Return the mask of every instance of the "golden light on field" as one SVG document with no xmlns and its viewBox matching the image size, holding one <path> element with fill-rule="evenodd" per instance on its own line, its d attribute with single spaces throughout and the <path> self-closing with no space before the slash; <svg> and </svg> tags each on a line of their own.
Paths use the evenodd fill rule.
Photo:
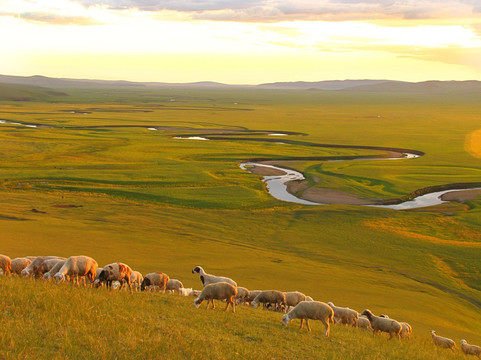
<svg viewBox="0 0 481 360">
<path fill-rule="evenodd" d="M 303 0 L 292 9 L 281 1 L 276 6 L 263 0 L 234 4 L 229 7 L 219 0 L 211 3 L 187 1 L 175 5 L 134 0 L 123 1 L 121 7 L 117 2 L 105 0 L 54 0 L 50 1 L 30 0 L 0 0 L 0 27 L 10 34 L 0 38 L 1 53 L 0 64 L 3 73 L 23 75 L 41 74 L 49 76 L 88 77 L 151 81 L 191 81 L 210 80 L 233 83 L 256 83 L 270 81 L 318 80 L 340 78 L 386 78 L 413 81 L 432 79 L 479 79 L 481 74 L 481 45 L 479 13 L 472 12 L 464 2 L 463 7 L 432 7 L 430 16 L 423 14 L 421 8 L 410 9 L 426 18 L 406 18 L 407 11 L 403 8 L 386 10 L 389 6 L 366 5 L 362 0 L 342 5 L 328 0 L 321 1 L 329 11 L 325 13 Z M 450 10 L 450 16 L 439 14 Z"/>
<path fill-rule="evenodd" d="M 481 158 L 481 129 L 479 129 L 475 131 L 467 135 L 465 143 L 465 148 L 468 153 L 474 157 Z"/>
</svg>

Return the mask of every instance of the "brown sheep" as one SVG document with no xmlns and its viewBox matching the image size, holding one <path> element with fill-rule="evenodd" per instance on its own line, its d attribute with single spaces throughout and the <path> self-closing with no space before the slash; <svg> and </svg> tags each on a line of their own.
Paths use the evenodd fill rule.
<svg viewBox="0 0 481 360">
<path fill-rule="evenodd" d="M 477 358 L 481 358 L 481 347 L 480 347 L 476 345 L 472 345 L 468 344 L 466 340 L 463 339 L 459 342 L 461 342 L 461 348 L 464 354 L 465 353 L 467 355 L 473 355 L 479 357 Z"/>
<path fill-rule="evenodd" d="M 253 300 L 252 305 L 255 309 L 259 303 L 262 303 L 265 309 L 267 304 L 271 304 L 276 308 L 279 306 L 286 308 L 286 297 L 284 293 L 276 290 L 266 290 L 257 295 L 255 299 Z"/>
<path fill-rule="evenodd" d="M 402 325 L 397 321 L 392 319 L 375 316 L 370 310 L 366 309 L 360 314 L 366 316 L 369 320 L 373 329 L 373 336 L 378 332 L 386 332 L 390 334 L 389 340 L 395 335 L 400 339 L 400 334 L 402 329 Z"/>
<path fill-rule="evenodd" d="M 112 282 L 117 281 L 121 283 L 119 290 L 123 289 L 124 281 L 128 284 L 131 295 L 133 293 L 132 286 L 131 282 L 132 270 L 129 266 L 123 263 L 113 263 L 107 265 L 103 267 L 103 269 L 100 273 L 98 278 L 100 283 L 106 282 L 107 288 L 112 289 Z M 94 281 L 94 279 L 91 280 Z"/>
<path fill-rule="evenodd" d="M 60 269 L 54 276 L 58 284 L 61 281 L 66 281 L 66 275 L 76 279 L 76 284 L 79 285 L 79 277 L 85 276 L 89 278 L 92 283 L 95 278 L 95 274 L 98 266 L 97 262 L 93 259 L 87 256 L 79 255 L 81 256 L 72 256 L 67 259 Z"/>
<path fill-rule="evenodd" d="M 10 275 L 12 271 L 12 260 L 6 255 L 0 255 L 0 269 L 2 269 L 4 275 Z"/>
<path fill-rule="evenodd" d="M 165 293 L 167 284 L 170 279 L 169 276 L 163 273 L 159 272 L 156 272 L 152 273 L 146 274 L 142 282 L 141 287 L 141 291 L 144 291 L 147 287 L 151 286 L 155 286 L 159 287 Z"/>
</svg>

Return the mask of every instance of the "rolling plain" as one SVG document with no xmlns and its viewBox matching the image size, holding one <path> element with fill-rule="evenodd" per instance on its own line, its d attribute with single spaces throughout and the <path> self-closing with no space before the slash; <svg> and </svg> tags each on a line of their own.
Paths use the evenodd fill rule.
<svg viewBox="0 0 481 360">
<path fill-rule="evenodd" d="M 424 359 L 464 358 L 462 353 L 436 349 L 430 339 L 430 331 L 459 340 L 481 345 L 481 197 L 478 191 L 462 201 L 447 202 L 433 207 L 401 211 L 343 204 L 313 206 L 282 202 L 270 196 L 259 176 L 240 169 L 240 163 L 250 159 L 292 160 L 287 165 L 304 173 L 309 185 L 345 192 L 366 199 L 389 199 L 402 197 L 418 189 L 443 184 L 481 182 L 481 105 L 477 91 L 320 91 L 230 87 L 70 87 L 49 89 L 5 85 L 0 88 L 0 153 L 1 158 L 0 253 L 15 257 L 29 255 L 89 255 L 101 265 L 120 261 L 143 273 L 162 271 L 182 281 L 186 287 L 201 288 L 199 278 L 190 271 L 198 264 L 212 274 L 229 276 L 248 289 L 298 290 L 318 300 L 362 311 L 367 308 L 413 325 L 413 339 L 400 342 L 334 324 L 330 340 L 321 337 L 321 325 L 313 323 L 313 334 L 299 333 L 295 323 L 283 328 L 280 314 L 240 307 L 235 314 L 193 308 L 192 299 L 162 294 L 121 294 L 0 277 L 2 322 L 5 329 L 0 337 L 0 358 L 160 358 L 227 358 Z M 416 159 L 348 161 L 344 157 L 386 154 L 376 149 L 315 147 L 311 144 L 353 145 L 413 149 L 426 154 Z M 180 136 L 200 136 L 210 134 L 212 141 L 175 139 Z M 328 162 L 305 159 L 335 156 L 345 160 Z M 290 133 L 274 140 L 268 133 Z"/>
</svg>

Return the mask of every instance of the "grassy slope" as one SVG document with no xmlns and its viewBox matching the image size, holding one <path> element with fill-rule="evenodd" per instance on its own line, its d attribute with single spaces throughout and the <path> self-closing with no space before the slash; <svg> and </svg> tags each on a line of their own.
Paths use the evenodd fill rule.
<svg viewBox="0 0 481 360">
<path fill-rule="evenodd" d="M 235 314 L 222 312 L 224 305 L 218 302 L 215 310 L 205 310 L 203 303 L 200 309 L 194 309 L 191 297 L 181 297 L 174 295 L 136 293 L 132 296 L 125 292 L 108 292 L 103 289 L 76 288 L 68 284 L 58 286 L 47 283 L 16 279 L 0 278 L 0 285 L 4 294 L 0 300 L 2 307 L 2 325 L 8 330 L 0 333 L 0 357 L 7 359 L 61 359 L 74 357 L 78 359 L 96 358 L 107 359 L 155 359 L 166 357 L 170 359 L 183 359 L 187 358 L 206 359 L 237 358 L 256 359 L 260 358 L 281 359 L 301 358 L 306 359 L 464 359 L 459 350 L 454 354 L 447 350 L 438 349 L 424 336 L 414 333 L 412 340 L 388 341 L 386 335 L 374 337 L 367 331 L 337 325 L 332 327 L 330 340 L 323 337 L 323 325 L 311 320 L 312 333 L 298 330 L 299 323 L 296 319 L 285 328 L 281 323 L 282 314 L 239 306 Z M 28 308 L 28 316 L 24 315 Z"/>
<path fill-rule="evenodd" d="M 165 271 L 172 277 L 181 279 L 187 287 L 199 287 L 198 279 L 189 272 L 194 265 L 203 265 L 209 272 L 229 275 L 248 288 L 271 288 L 302 291 L 318 299 L 361 310 L 365 308 L 410 322 L 423 343 L 432 328 L 455 339 L 466 338 L 469 342 L 481 343 L 479 273 L 480 240 L 479 200 L 463 204 L 447 204 L 423 211 L 403 212 L 348 206 L 311 207 L 282 203 L 270 197 L 257 177 L 240 170 L 236 161 L 252 157 L 283 155 L 300 156 L 319 156 L 346 153 L 338 149 L 320 149 L 273 144 L 172 140 L 171 133 L 141 129 L 106 129 L 88 130 L 34 129 L 2 124 L 0 151 L 2 157 L 1 252 L 13 257 L 30 254 L 91 255 L 101 264 L 120 260 L 143 272 Z M 65 126 L 111 124 L 146 124 L 206 128 L 231 127 L 305 132 L 310 135 L 293 138 L 302 141 L 402 147 L 425 151 L 427 155 L 419 159 L 391 162 L 360 162 L 299 165 L 311 176 L 322 176 L 322 184 L 367 196 L 390 197 L 436 183 L 479 180 L 479 161 L 464 150 L 466 136 L 479 126 L 479 104 L 467 98 L 443 98 L 400 95 L 343 94 L 282 91 L 215 91 L 171 90 L 134 92 L 127 90 L 102 94 L 75 90 L 71 94 L 79 103 L 4 104 L 0 118 Z M 86 115 L 70 114 L 72 110 L 89 111 Z M 60 205 L 82 205 L 77 208 L 56 208 Z M 35 340 L 24 346 L 35 347 Z M 346 351 L 356 351 L 349 345 Z"/>
</svg>

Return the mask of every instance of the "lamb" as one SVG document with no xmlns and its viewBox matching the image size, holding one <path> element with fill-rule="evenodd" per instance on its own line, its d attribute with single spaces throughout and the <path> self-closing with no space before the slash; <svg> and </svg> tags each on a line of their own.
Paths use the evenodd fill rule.
<svg viewBox="0 0 481 360">
<path fill-rule="evenodd" d="M 259 293 L 253 301 L 252 305 L 255 309 L 259 303 L 263 303 L 263 307 L 265 308 L 267 304 L 271 304 L 277 307 L 278 306 L 283 306 L 284 308 L 284 313 L 287 306 L 286 305 L 286 297 L 284 293 L 276 290 L 267 290 L 260 293 Z"/>
<path fill-rule="evenodd" d="M 436 345 L 442 348 L 448 348 L 452 350 L 454 353 L 454 348 L 456 347 L 456 343 L 451 339 L 445 337 L 439 336 L 436 335 L 434 330 L 432 330 L 431 333 L 432 339 L 435 345 Z"/>
<path fill-rule="evenodd" d="M 150 273 L 146 275 L 145 275 L 144 279 L 141 284 L 141 291 L 145 291 L 146 287 L 152 286 L 156 286 L 160 287 L 165 293 L 166 287 L 166 286 L 169 280 L 169 276 L 163 273 L 157 272 L 153 273 Z"/>
<path fill-rule="evenodd" d="M 216 282 L 218 283 L 207 284 L 204 288 L 200 294 L 194 301 L 194 305 L 197 309 L 199 307 L 203 300 L 207 300 L 207 310 L 209 307 L 209 302 L 212 302 L 213 307 L 211 308 L 215 309 L 214 299 L 221 300 L 225 300 L 227 303 L 224 313 L 228 310 L 229 305 L 232 305 L 232 310 L 235 314 L 235 303 L 234 299 L 238 292 L 236 287 L 230 283 L 224 282 Z"/>
<path fill-rule="evenodd" d="M 328 302 L 328 304 L 333 310 L 335 315 L 334 316 L 334 321 L 337 323 L 348 324 L 353 326 L 356 324 L 356 320 L 360 317 L 359 316 L 358 312 L 349 308 L 345 307 L 339 307 L 335 306 L 332 302 Z"/>
<path fill-rule="evenodd" d="M 412 329 L 411 325 L 405 322 L 401 322 L 402 329 L 400 334 L 401 336 L 401 338 L 406 338 L 410 339 L 412 333 Z"/>
<path fill-rule="evenodd" d="M 66 260 L 60 260 L 47 272 L 43 275 L 43 279 L 48 281 L 49 280 L 53 278 L 55 274 L 59 271 L 64 264 L 65 264 Z"/>
<path fill-rule="evenodd" d="M 284 292 L 284 293 L 286 297 L 286 301 L 287 307 L 286 311 L 289 311 L 290 306 L 291 307 L 295 307 L 299 302 L 307 300 L 306 299 L 306 297 L 303 293 L 296 291 L 292 292 Z"/>
<path fill-rule="evenodd" d="M 175 291 L 179 294 L 181 294 L 181 289 L 185 286 L 183 286 L 182 282 L 176 279 L 169 279 L 166 285 L 166 290 L 169 291 Z"/>
<path fill-rule="evenodd" d="M 389 340 L 395 335 L 400 339 L 400 335 L 402 328 L 401 324 L 397 321 L 392 319 L 379 317 L 374 315 L 370 310 L 366 309 L 360 314 L 366 316 L 369 320 L 373 329 L 373 336 L 378 332 L 386 332 L 390 334 Z"/>
<path fill-rule="evenodd" d="M 467 355 L 474 355 L 479 357 L 480 359 L 481 357 L 481 347 L 480 347 L 476 345 L 472 345 L 468 344 L 466 340 L 463 339 L 459 342 L 461 342 L 461 348 L 463 352 Z"/>
<path fill-rule="evenodd" d="M 112 288 L 112 282 L 116 281 L 120 281 L 121 285 L 119 290 L 121 290 L 124 284 L 124 280 L 127 283 L 131 294 L 133 293 L 132 288 L 131 278 L 132 274 L 132 269 L 127 265 L 123 263 L 114 263 L 104 266 L 99 275 L 99 282 L 101 283 L 105 282 L 107 287 L 110 289 Z"/>
<path fill-rule="evenodd" d="M 96 272 L 98 265 L 96 261 L 90 257 L 81 255 L 79 256 L 72 256 L 67 259 L 60 269 L 54 276 L 56 280 L 57 284 L 61 281 L 65 281 L 67 275 L 76 279 L 77 286 L 79 284 L 79 276 L 85 276 L 89 278 L 92 283 L 94 281 Z"/>
<path fill-rule="evenodd" d="M 309 319 L 316 320 L 320 320 L 324 324 L 325 328 L 324 336 L 329 337 L 330 331 L 330 322 L 333 322 L 334 312 L 332 308 L 328 305 L 322 302 L 316 301 L 301 301 L 287 314 L 283 315 L 282 320 L 283 325 L 287 326 L 288 322 L 294 319 L 299 318 L 301 323 L 300 329 L 302 329 L 304 320 L 306 320 L 307 327 L 309 332 L 311 331 L 309 324 Z"/>
<path fill-rule="evenodd" d="M 143 279 L 143 275 L 140 272 L 136 271 L 132 271 L 131 280 L 132 285 L 133 285 L 137 292 L 138 291 L 139 291 L 144 278 Z"/>
<path fill-rule="evenodd" d="M 11 258 L 6 255 L 0 255 L 0 268 L 3 272 L 4 275 L 10 275 L 12 270 L 12 262 Z"/>
<path fill-rule="evenodd" d="M 237 283 L 233 280 L 227 277 L 217 276 L 209 274 L 206 273 L 202 267 L 198 266 L 196 266 L 192 271 L 192 273 L 199 273 L 202 284 L 205 286 L 212 283 L 225 282 L 232 284 L 233 286 L 237 287 Z"/>
<path fill-rule="evenodd" d="M 372 330 L 371 324 L 369 320 L 366 316 L 362 315 L 356 320 L 355 324 L 355 328 L 356 327 L 364 329 Z"/>
<path fill-rule="evenodd" d="M 20 257 L 11 260 L 12 274 L 19 275 L 20 275 L 22 270 L 26 268 L 32 261 L 29 259 L 25 257 Z"/>
<path fill-rule="evenodd" d="M 248 289 L 244 287 L 237 287 L 238 292 L 236 296 L 236 304 L 245 304 L 247 299 L 248 299 L 250 293 Z"/>
</svg>

